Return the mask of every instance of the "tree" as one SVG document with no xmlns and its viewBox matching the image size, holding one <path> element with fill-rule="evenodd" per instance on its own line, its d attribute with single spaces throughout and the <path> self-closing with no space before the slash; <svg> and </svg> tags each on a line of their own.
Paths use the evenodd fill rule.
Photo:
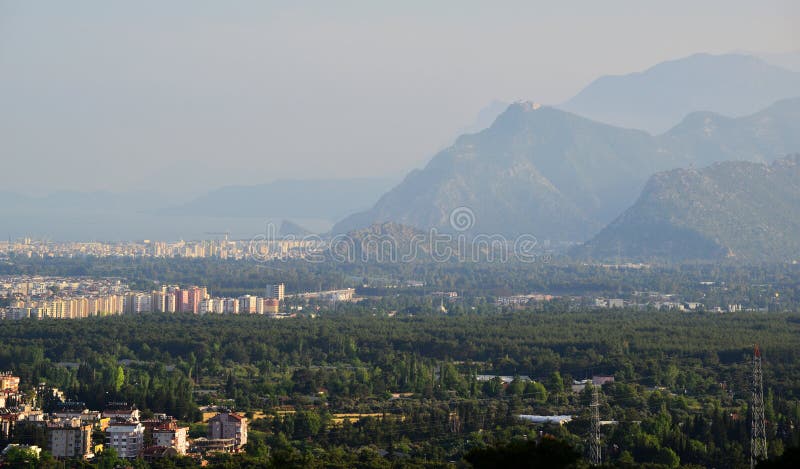
<svg viewBox="0 0 800 469">
<path fill-rule="evenodd" d="M 258 438 L 254 438 L 250 437 L 245 447 L 246 453 L 251 456 L 260 460 L 265 460 L 269 455 L 269 448 L 262 439 Z"/>
<path fill-rule="evenodd" d="M 322 425 L 321 419 L 318 413 L 313 411 L 304 411 L 306 410 L 297 412 L 294 416 L 295 426 L 294 430 L 295 438 L 299 439 L 315 437 L 319 432 Z"/>
<path fill-rule="evenodd" d="M 114 448 L 106 447 L 103 451 L 98 454 L 94 461 L 95 464 L 98 469 L 113 469 L 122 464 L 123 462 L 118 456 L 117 452 Z"/>
<path fill-rule="evenodd" d="M 660 447 L 657 451 L 653 459 L 653 462 L 672 468 L 678 467 L 680 463 L 680 459 L 676 453 L 670 448 L 664 447 Z"/>
<path fill-rule="evenodd" d="M 39 467 L 39 454 L 31 448 L 25 446 L 15 445 L 8 448 L 3 456 L 4 464 L 13 468 L 34 468 Z"/>
<path fill-rule="evenodd" d="M 115 382 L 114 384 L 116 392 L 119 392 L 124 384 L 125 380 L 125 375 L 122 366 L 118 366 L 116 372 L 115 378 Z"/>
<path fill-rule="evenodd" d="M 548 394 L 547 390 L 541 382 L 533 381 L 528 383 L 526 387 L 525 394 L 534 399 L 537 403 L 542 404 L 547 403 Z"/>
<path fill-rule="evenodd" d="M 564 382 L 562 377 L 559 371 L 554 371 L 550 376 L 548 382 L 548 387 L 550 392 L 555 394 L 559 394 L 563 393 L 565 389 L 564 386 Z"/>
<path fill-rule="evenodd" d="M 515 377 L 512 381 L 507 388 L 507 392 L 512 395 L 520 396 L 524 394 L 526 387 L 526 383 L 517 377 Z"/>
</svg>

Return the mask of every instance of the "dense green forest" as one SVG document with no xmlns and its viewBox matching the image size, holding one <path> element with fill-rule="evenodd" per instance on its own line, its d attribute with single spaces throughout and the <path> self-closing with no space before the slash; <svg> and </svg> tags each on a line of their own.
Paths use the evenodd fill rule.
<svg viewBox="0 0 800 469">
<path fill-rule="evenodd" d="M 711 314 L 620 310 L 483 312 L 462 307 L 445 316 L 434 312 L 430 300 L 411 300 L 391 318 L 382 299 L 339 305 L 336 311 L 320 311 L 318 316 L 273 320 L 258 316 L 204 316 L 151 314 L 66 321 L 0 321 L 0 368 L 17 372 L 28 387 L 44 381 L 65 391 L 68 397 L 99 409 L 108 400 L 133 402 L 146 412 L 166 412 L 190 423 L 200 436 L 198 405 L 220 403 L 253 416 L 261 412 L 267 416 L 251 422 L 251 442 L 246 453 L 212 460 L 221 467 L 251 467 L 255 464 L 344 467 L 442 464 L 491 454 L 507 442 L 539 440 L 541 431 L 558 439 L 582 456 L 586 453 L 589 391 L 571 392 L 571 381 L 599 374 L 614 375 L 615 382 L 602 387 L 601 419 L 614 422 L 603 427 L 604 453 L 609 464 L 652 463 L 666 468 L 686 464 L 721 467 L 748 466 L 750 373 L 753 342 L 758 342 L 764 351 L 764 381 L 770 455 L 776 457 L 800 441 L 800 314 L 786 313 Z M 529 426 L 515 416 L 520 414 L 568 414 L 576 417 L 566 425 Z M 523 376 L 504 386 L 499 378 L 479 382 L 477 374 Z M 355 422 L 336 423 L 336 413 L 369 414 Z"/>
</svg>

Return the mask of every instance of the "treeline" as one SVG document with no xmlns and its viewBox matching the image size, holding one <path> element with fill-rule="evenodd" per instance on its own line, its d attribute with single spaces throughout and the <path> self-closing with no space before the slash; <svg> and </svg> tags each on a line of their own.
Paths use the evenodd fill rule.
<svg viewBox="0 0 800 469">
<path fill-rule="evenodd" d="M 18 372 L 28 390 L 43 382 L 64 390 L 68 397 L 101 409 L 108 400 L 133 402 L 146 412 L 166 412 L 188 422 L 197 421 L 197 405 L 219 403 L 252 415 L 261 411 L 267 416 L 251 423 L 252 446 L 248 454 L 217 461 L 229 468 L 257 457 L 320 464 L 338 453 L 347 465 L 359 461 L 457 461 L 472 450 L 520 438 L 538 438 L 538 431 L 515 418 L 520 414 L 565 414 L 577 416 L 567 425 L 543 428 L 583 454 L 589 426 L 589 389 L 573 393 L 571 382 L 600 374 L 613 375 L 616 381 L 603 387 L 601 415 L 612 424 L 603 427 L 604 455 L 616 464 L 651 463 L 670 467 L 688 463 L 718 467 L 737 467 L 747 461 L 751 356 L 754 341 L 764 350 L 765 401 L 770 452 L 775 458 L 798 443 L 800 415 L 800 318 L 797 314 L 743 313 L 720 315 L 627 310 L 483 312 L 457 306 L 444 316 L 427 300 L 405 298 L 337 305 L 336 311 L 319 311 L 318 316 L 278 320 L 257 316 L 152 314 L 72 320 L 0 321 L 0 369 Z M 478 374 L 517 376 L 510 384 L 498 378 L 479 382 Z M 400 306 L 407 304 L 390 317 L 386 305 Z M 350 422 L 336 414 L 363 415 Z"/>
</svg>

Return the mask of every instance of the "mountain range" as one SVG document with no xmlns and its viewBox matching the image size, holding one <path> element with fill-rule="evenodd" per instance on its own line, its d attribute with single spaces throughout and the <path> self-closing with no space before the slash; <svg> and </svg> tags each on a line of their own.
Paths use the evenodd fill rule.
<svg viewBox="0 0 800 469">
<path fill-rule="evenodd" d="M 191 199 L 186 195 L 162 194 L 147 191 L 133 192 L 56 192 L 43 196 L 30 196 L 12 192 L 0 192 L 0 236 L 16 237 L 29 236 L 60 240 L 101 240 L 206 238 L 211 233 L 229 231 L 232 237 L 245 239 L 264 232 L 267 223 L 278 224 L 285 219 L 281 226 L 281 234 L 303 235 L 308 233 L 304 226 L 318 233 L 330 229 L 333 219 L 366 207 L 393 184 L 390 179 L 355 179 L 283 180 L 255 186 L 227 186 Z"/>
<path fill-rule="evenodd" d="M 44 197 L 28 197 L 12 193 L 0 193 L 0 217 L 6 236 L 41 235 L 64 239 L 126 239 L 132 237 L 198 237 L 224 229 L 243 237 L 262 231 L 265 223 L 287 218 L 319 232 L 329 229 L 332 220 L 344 218 L 331 231 L 336 234 L 388 222 L 453 232 L 465 228 L 472 234 L 532 235 L 553 241 L 582 242 L 588 240 L 635 203 L 652 174 L 683 167 L 688 171 L 720 161 L 738 160 L 765 163 L 800 150 L 800 73 L 771 65 L 791 63 L 792 56 L 764 59 L 740 54 L 721 55 L 698 54 L 653 66 L 642 72 L 598 79 L 557 108 L 522 102 L 508 106 L 497 100 L 486 106 L 453 145 L 436 154 L 424 168 L 413 171 L 396 187 L 391 179 L 368 178 L 337 180 L 280 180 L 265 184 L 222 187 L 190 200 L 186 194 L 165 196 L 149 192 L 119 194 L 63 192 Z M 289 223 L 281 231 L 306 233 L 302 227 Z M 466 214 L 467 226 L 457 225 Z"/>
<path fill-rule="evenodd" d="M 713 55 L 707 54 L 696 54 L 691 56 L 661 63 L 641 72 L 617 76 L 604 76 L 596 79 L 571 99 L 559 106 L 562 109 L 596 120 L 623 127 L 641 129 L 657 134 L 664 132 L 689 113 L 697 111 L 712 111 L 725 115 L 735 117 L 751 114 L 778 100 L 788 97 L 800 96 L 800 73 L 772 65 L 757 57 L 738 54 Z"/>
<path fill-rule="evenodd" d="M 722 160 L 741 160 L 766 162 L 800 149 L 800 99 L 787 99 L 749 116 L 732 118 L 706 112 L 691 114 L 667 133 L 655 137 L 644 131 L 621 128 L 598 122 L 562 110 L 526 102 L 513 104 L 485 131 L 460 137 L 454 145 L 437 154 L 424 169 L 412 171 L 400 184 L 380 198 L 373 208 L 353 215 L 336 224 L 332 232 L 339 233 L 376 223 L 390 221 L 418 227 L 451 230 L 450 214 L 460 207 L 467 207 L 474 219 L 469 228 L 474 233 L 517 235 L 524 233 L 559 241 L 584 241 L 614 219 L 635 201 L 648 178 L 656 172 L 680 167 L 703 166 Z"/>
<path fill-rule="evenodd" d="M 800 260 L 800 154 L 794 154 L 768 164 L 736 161 L 717 163 L 702 169 L 677 169 L 656 174 L 650 180 L 634 205 L 587 243 L 573 252 L 577 257 L 610 259 L 617 257 L 644 260 L 652 259 L 671 260 L 732 258 L 750 262 Z"/>
</svg>

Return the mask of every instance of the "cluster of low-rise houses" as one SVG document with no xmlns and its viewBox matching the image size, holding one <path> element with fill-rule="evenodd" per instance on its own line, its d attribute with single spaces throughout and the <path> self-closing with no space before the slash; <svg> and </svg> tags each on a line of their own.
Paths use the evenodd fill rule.
<svg viewBox="0 0 800 469">
<path fill-rule="evenodd" d="M 604 298 L 602 297 L 594 298 L 594 306 L 597 308 L 622 308 L 627 307 L 641 309 L 650 309 L 691 312 L 696 311 L 704 311 L 716 313 L 737 312 L 746 310 L 739 304 L 730 304 L 708 308 L 702 302 L 681 300 L 672 294 L 665 294 L 653 292 L 634 292 L 633 297 L 629 299 L 617 298 Z"/>
<path fill-rule="evenodd" d="M 155 312 L 205 314 L 263 314 L 277 317 L 281 316 L 281 304 L 285 296 L 285 284 L 268 284 L 263 295 L 244 295 L 234 298 L 211 297 L 206 287 L 191 286 L 187 287 L 173 286 L 163 286 L 158 290 L 147 292 L 130 291 L 128 286 L 119 281 L 52 278 L 8 277 L 0 280 L 0 298 L 7 298 L 8 307 L 0 308 L 0 319 L 52 318 L 65 319 L 74 319 L 108 315 L 133 314 Z"/>
<path fill-rule="evenodd" d="M 709 307 L 704 303 L 697 301 L 692 301 L 681 299 L 678 295 L 653 291 L 634 291 L 629 298 L 594 298 L 595 306 L 599 308 L 613 308 L 630 307 L 642 309 L 647 308 L 662 310 L 683 311 L 687 312 L 698 311 L 702 311 L 718 313 L 735 312 L 750 310 L 755 310 L 751 308 L 745 308 L 740 304 L 725 304 L 718 306 Z"/>
<path fill-rule="evenodd" d="M 501 306 L 522 307 L 526 306 L 533 302 L 544 302 L 554 300 L 555 296 L 547 294 L 532 293 L 530 294 L 526 294 L 498 297 L 496 301 L 497 305 Z"/>
<path fill-rule="evenodd" d="M 736 312 L 752 310 L 744 307 L 740 304 L 727 304 L 719 306 L 709 307 L 699 301 L 688 301 L 680 299 L 677 295 L 657 292 L 636 292 L 624 298 L 620 297 L 583 297 L 579 296 L 567 297 L 560 297 L 552 295 L 539 293 L 523 294 L 497 297 L 496 304 L 500 306 L 514 308 L 525 308 L 532 305 L 551 301 L 557 298 L 563 298 L 568 299 L 584 307 L 591 307 L 600 309 L 623 308 L 668 310 L 689 312 L 696 311 L 702 311 L 718 313 Z"/>
<path fill-rule="evenodd" d="M 21 296 L 43 296 L 57 292 L 72 295 L 86 295 L 119 294 L 129 290 L 128 285 L 117 278 L 62 277 L 33 276 L 23 275 L 10 275 L 8 276 L 0 276 L 0 297 Z"/>
<path fill-rule="evenodd" d="M 58 459 L 91 459 L 98 453 L 112 447 L 119 457 L 128 459 L 141 458 L 147 459 L 183 455 L 195 455 L 199 457 L 211 451 L 237 452 L 242 450 L 247 441 L 248 419 L 242 415 L 223 409 L 208 418 L 207 436 L 192 440 L 189 435 L 189 427 L 164 414 L 156 414 L 144 419 L 136 406 L 125 403 L 108 403 L 103 410 L 91 410 L 82 403 L 64 401 L 63 393 L 40 385 L 37 394 L 47 391 L 59 401 L 51 412 L 44 412 L 37 407 L 36 398 L 29 399 L 19 390 L 20 378 L 8 372 L 0 373 L 0 433 L 0 437 L 6 440 L 14 439 L 31 448 L 38 441 L 20 441 L 19 435 L 32 435 L 37 433 L 24 430 L 34 428 L 44 431 L 45 449 Z"/>
</svg>

